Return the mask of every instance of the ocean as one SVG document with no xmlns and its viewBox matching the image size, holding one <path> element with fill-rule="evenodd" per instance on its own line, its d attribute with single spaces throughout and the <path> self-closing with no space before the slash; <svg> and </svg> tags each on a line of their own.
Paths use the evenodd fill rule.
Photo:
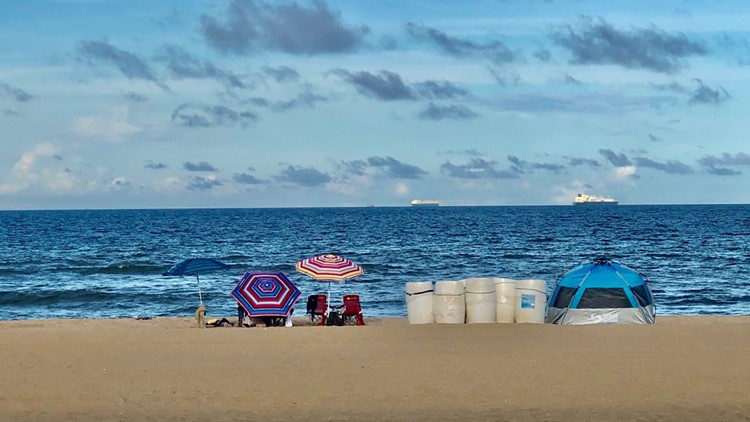
<svg viewBox="0 0 750 422">
<path fill-rule="evenodd" d="M 306 295 L 327 292 L 328 286 L 295 271 L 295 262 L 322 253 L 339 253 L 366 268 L 365 276 L 332 286 L 333 302 L 340 302 L 343 294 L 360 294 L 365 317 L 405 317 L 404 283 L 411 281 L 457 280 L 472 277 L 540 278 L 546 281 L 550 293 L 556 279 L 575 265 L 600 256 L 608 256 L 645 274 L 651 281 L 659 315 L 725 315 L 750 314 L 750 205 L 701 205 L 633 206 L 623 205 L 609 207 L 538 206 L 409 208 L 405 207 L 258 209 L 182 209 L 33 211 L 0 211 L 0 319 L 175 317 L 191 316 L 199 302 L 195 277 L 162 277 L 162 273 L 178 262 L 189 257 L 213 257 L 231 266 L 228 270 L 201 276 L 201 288 L 209 316 L 230 316 L 236 314 L 236 303 L 229 293 L 245 271 L 282 271 L 303 291 L 294 316 L 304 315 Z"/>
</svg>

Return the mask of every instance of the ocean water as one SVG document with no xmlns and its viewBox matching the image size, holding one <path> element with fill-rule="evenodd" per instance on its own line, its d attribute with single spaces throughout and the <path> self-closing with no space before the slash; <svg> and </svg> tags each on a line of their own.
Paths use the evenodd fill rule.
<svg viewBox="0 0 750 422">
<path fill-rule="evenodd" d="M 623 206 L 609 207 L 538 206 L 532 207 L 450 207 L 428 208 L 393 207 L 345 208 L 134 210 L 30 211 L 1 211 L 0 220 L 0 319 L 57 318 L 109 318 L 143 316 L 191 316 L 199 302 L 195 277 L 162 277 L 162 272 L 188 257 L 212 257 L 231 265 L 229 270 L 201 276 L 201 287 L 209 316 L 235 315 L 236 304 L 229 294 L 244 271 L 283 271 L 303 291 L 295 315 L 303 314 L 306 295 L 326 292 L 328 285 L 294 271 L 296 260 L 328 252 L 344 255 L 366 268 L 366 275 L 331 287 L 334 303 L 344 294 L 360 294 L 365 316 L 406 316 L 404 284 L 409 281 L 455 280 L 472 277 L 544 278 L 550 292 L 557 278 L 575 265 L 602 255 L 615 259 L 649 276 L 657 304 L 657 315 L 750 314 L 750 205 Z"/>
</svg>

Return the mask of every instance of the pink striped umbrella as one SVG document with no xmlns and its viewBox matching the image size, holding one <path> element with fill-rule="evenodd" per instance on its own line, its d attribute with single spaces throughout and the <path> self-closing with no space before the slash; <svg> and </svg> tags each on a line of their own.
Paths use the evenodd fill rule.
<svg viewBox="0 0 750 422">
<path fill-rule="evenodd" d="M 318 256 L 312 257 L 301 260 L 296 263 L 296 270 L 313 278 L 320 281 L 329 281 L 327 301 L 328 303 L 327 310 L 327 314 L 330 310 L 330 298 L 331 282 L 336 280 L 336 282 L 357 277 L 364 274 L 364 269 L 350 260 L 334 254 L 326 254 Z"/>
<path fill-rule="evenodd" d="M 300 291 L 283 272 L 273 273 L 254 273 L 246 272 L 242 277 L 231 294 L 246 311 L 249 317 L 265 317 L 269 316 L 282 317 L 290 317 L 291 310 L 300 295 Z"/>
</svg>

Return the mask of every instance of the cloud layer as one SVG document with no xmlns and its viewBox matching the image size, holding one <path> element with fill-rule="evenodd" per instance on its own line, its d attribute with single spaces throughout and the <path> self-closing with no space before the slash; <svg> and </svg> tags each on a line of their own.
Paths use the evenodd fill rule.
<svg viewBox="0 0 750 422">
<path fill-rule="evenodd" d="M 207 197 L 233 206 L 401 204 L 410 196 L 455 198 L 456 203 L 568 203 L 571 192 L 589 190 L 634 202 L 639 197 L 684 201 L 739 202 L 749 190 L 744 126 L 748 86 L 746 71 L 750 50 L 742 24 L 750 10 L 744 3 L 691 2 L 682 12 L 638 0 L 602 6 L 595 2 L 501 2 L 490 8 L 477 3 L 446 2 L 428 7 L 419 2 L 386 3 L 330 2 L 326 0 L 223 0 L 207 3 L 166 0 L 132 9 L 121 2 L 95 2 L 82 9 L 58 2 L 29 8 L 40 13 L 24 14 L 14 7 L 4 11 L 9 42 L 0 69 L 0 123 L 3 145 L 0 155 L 0 206 L 32 206 L 30 201 L 67 195 L 70 204 L 83 197 L 97 202 L 110 195 L 151 204 L 167 198 L 175 206 L 202 204 Z M 33 28 L 47 42 L 28 47 L 12 42 L 16 28 Z M 716 189 L 717 181 L 732 181 Z"/>
</svg>

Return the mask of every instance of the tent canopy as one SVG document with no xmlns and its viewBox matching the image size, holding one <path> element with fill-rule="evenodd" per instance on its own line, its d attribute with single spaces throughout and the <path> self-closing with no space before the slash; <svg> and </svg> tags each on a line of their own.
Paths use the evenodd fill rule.
<svg viewBox="0 0 750 422">
<path fill-rule="evenodd" d="M 646 277 L 625 265 L 605 258 L 599 258 L 593 261 L 576 266 L 560 278 L 553 292 L 547 312 L 547 321 L 555 323 L 614 323 L 629 322 L 652 323 L 654 318 L 654 300 Z"/>
</svg>

